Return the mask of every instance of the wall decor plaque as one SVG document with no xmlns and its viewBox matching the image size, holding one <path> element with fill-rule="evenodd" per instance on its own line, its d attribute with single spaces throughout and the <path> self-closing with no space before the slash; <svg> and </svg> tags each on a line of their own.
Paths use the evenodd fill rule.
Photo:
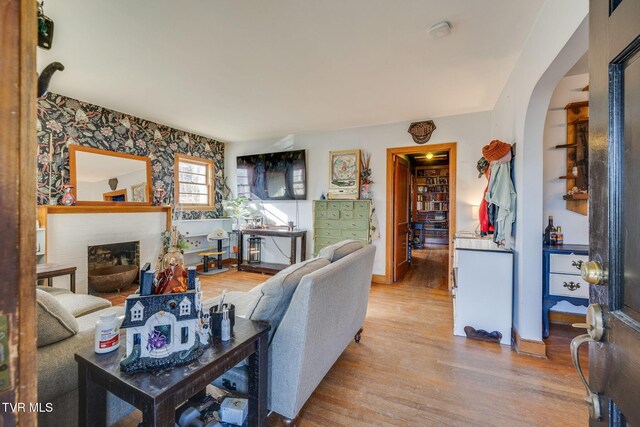
<svg viewBox="0 0 640 427">
<path fill-rule="evenodd" d="M 360 183 L 360 177 L 361 155 L 360 150 L 344 150 L 340 151 L 330 151 L 330 166 L 329 199 L 340 198 L 355 199 L 359 199 Z"/>
<path fill-rule="evenodd" d="M 411 135 L 414 141 L 418 144 L 423 144 L 429 141 L 433 132 L 436 128 L 435 124 L 432 119 L 427 121 L 415 122 L 411 123 L 408 131 Z"/>
</svg>

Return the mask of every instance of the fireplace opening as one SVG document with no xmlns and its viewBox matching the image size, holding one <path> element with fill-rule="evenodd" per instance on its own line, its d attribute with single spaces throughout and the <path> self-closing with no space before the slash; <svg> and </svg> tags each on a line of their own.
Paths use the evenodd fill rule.
<svg viewBox="0 0 640 427">
<path fill-rule="evenodd" d="M 88 247 L 88 281 L 90 289 L 94 292 L 101 293 L 119 291 L 137 281 L 140 264 L 140 241 L 134 241 L 132 242 L 127 242 L 97 245 Z"/>
</svg>

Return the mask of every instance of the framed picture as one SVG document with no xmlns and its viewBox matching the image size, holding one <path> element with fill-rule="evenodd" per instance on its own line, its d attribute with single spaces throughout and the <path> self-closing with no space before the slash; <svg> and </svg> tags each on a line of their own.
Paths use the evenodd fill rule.
<svg viewBox="0 0 640 427">
<path fill-rule="evenodd" d="M 134 185 L 131 186 L 132 200 L 130 201 L 137 202 L 147 202 L 147 185 L 144 181 L 142 183 Z"/>
<path fill-rule="evenodd" d="M 330 191 L 337 190 L 354 190 L 359 191 L 360 183 L 360 150 L 344 150 L 342 151 L 334 151 L 330 152 L 330 180 L 329 187 Z"/>
</svg>

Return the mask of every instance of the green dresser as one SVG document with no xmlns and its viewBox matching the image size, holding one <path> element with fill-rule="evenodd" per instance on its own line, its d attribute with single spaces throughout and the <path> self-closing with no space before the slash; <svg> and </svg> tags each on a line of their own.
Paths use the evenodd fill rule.
<svg viewBox="0 0 640 427">
<path fill-rule="evenodd" d="M 352 239 L 359 240 L 365 243 L 371 243 L 370 230 L 371 200 L 318 200 L 313 202 L 314 228 L 314 254 L 316 254 L 323 248 L 329 245 L 348 239 Z"/>
</svg>

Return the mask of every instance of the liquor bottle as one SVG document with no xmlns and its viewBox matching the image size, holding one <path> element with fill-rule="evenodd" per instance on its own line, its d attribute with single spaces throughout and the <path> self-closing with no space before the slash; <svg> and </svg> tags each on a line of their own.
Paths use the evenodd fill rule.
<svg viewBox="0 0 640 427">
<path fill-rule="evenodd" d="M 563 234 L 560 226 L 557 227 L 556 240 L 556 245 L 560 246 L 563 245 Z"/>
<path fill-rule="evenodd" d="M 554 232 L 555 228 L 553 224 L 553 216 L 549 216 L 549 221 L 548 225 L 545 229 L 544 234 L 544 239 L 543 241 L 544 245 L 552 245 L 552 233 Z"/>
</svg>

